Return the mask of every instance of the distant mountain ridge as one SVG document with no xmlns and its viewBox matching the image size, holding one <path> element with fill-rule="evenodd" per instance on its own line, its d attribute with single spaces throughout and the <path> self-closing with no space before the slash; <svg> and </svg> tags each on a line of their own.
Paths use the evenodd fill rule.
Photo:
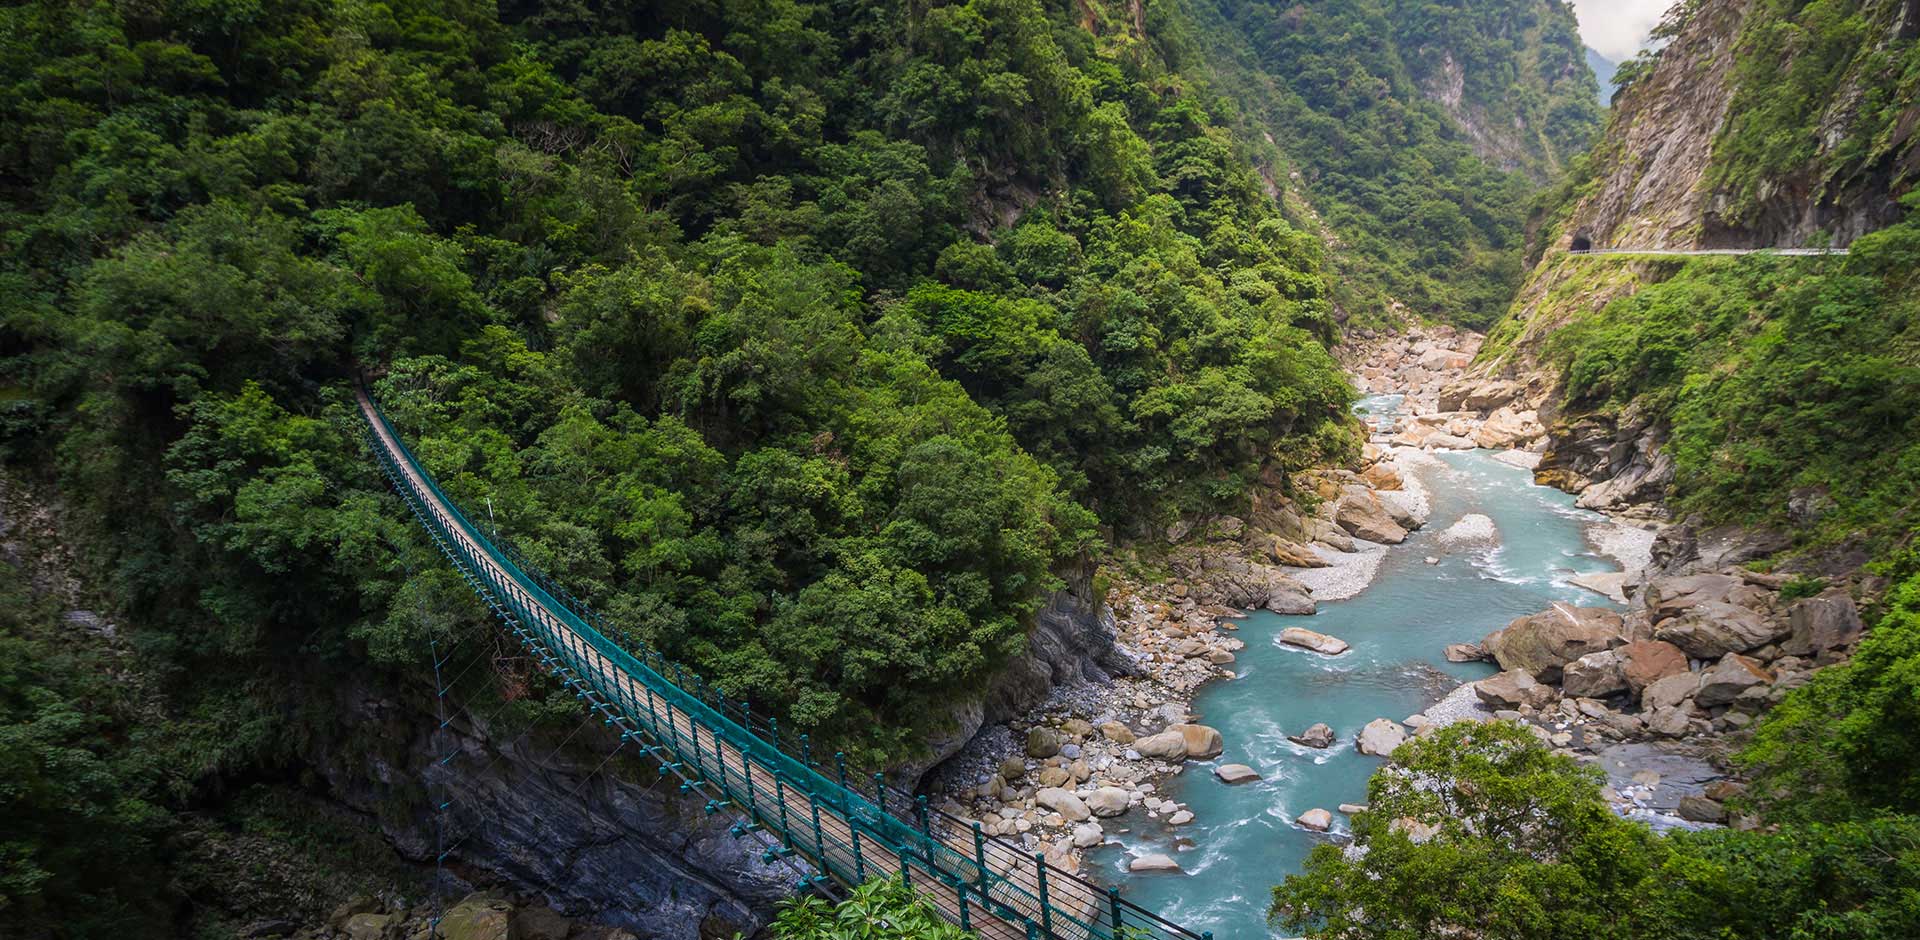
<svg viewBox="0 0 1920 940">
<path fill-rule="evenodd" d="M 1557 0 L 1312 0 L 1193 0 L 1182 7 L 1149 9 L 1156 36 L 1181 36 L 1182 68 L 1215 77 L 1215 91 L 1235 99 L 1244 137 L 1266 146 L 1265 166 L 1273 191 L 1295 190 L 1312 204 L 1290 206 L 1298 221 L 1325 225 L 1336 268 L 1336 298 L 1350 323 L 1387 324 L 1414 315 L 1484 327 L 1503 311 L 1520 283 L 1523 220 L 1534 190 L 1552 179 L 1599 134 L 1603 112 L 1571 9 Z"/>
<path fill-rule="evenodd" d="M 1597 82 L 1601 105 L 1609 105 L 1617 88 L 1615 81 L 1618 64 L 1591 47 L 1585 47 L 1585 58 L 1588 68 L 1594 75 Z"/>
</svg>

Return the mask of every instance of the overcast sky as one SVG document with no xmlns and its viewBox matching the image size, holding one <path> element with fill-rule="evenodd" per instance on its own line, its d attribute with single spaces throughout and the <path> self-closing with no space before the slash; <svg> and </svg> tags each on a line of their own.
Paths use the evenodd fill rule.
<svg viewBox="0 0 1920 940">
<path fill-rule="evenodd" d="M 1631 57 L 1645 44 L 1650 31 L 1673 0 L 1571 0 L 1579 21 L 1580 30 L 1585 43 L 1617 63 Z"/>
</svg>

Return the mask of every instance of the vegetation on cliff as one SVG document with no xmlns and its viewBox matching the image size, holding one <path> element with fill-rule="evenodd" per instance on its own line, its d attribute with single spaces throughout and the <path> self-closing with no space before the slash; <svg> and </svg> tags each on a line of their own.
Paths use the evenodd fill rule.
<svg viewBox="0 0 1920 940">
<path fill-rule="evenodd" d="M 693 666 L 722 688 L 875 766 L 909 753 L 1023 644 L 1031 611 L 1111 531 L 1138 531 L 1180 512 L 1238 504 L 1264 464 L 1303 465 L 1351 451 L 1347 386 L 1323 346 L 1333 324 L 1317 238 L 1283 220 L 1227 126 L 1228 114 L 1124 15 L 1016 0 L 915 4 L 366 4 L 327 1 L 259 6 L 27 2 L 0 11 L 0 283 L 10 299 L 0 331 L 0 425 L 13 470 L 58 487 L 90 580 L 108 585 L 154 687 L 153 710 L 202 749 L 157 800 L 175 810 L 286 760 L 327 710 L 288 707 L 343 672 L 423 667 L 427 637 L 483 636 L 486 613 L 425 545 L 362 451 L 346 390 L 362 368 L 447 490 L 620 626 Z M 7 854 L 8 913 L 42 908 L 53 883 L 84 884 L 111 856 L 66 852 L 29 833 Z M 181 892 L 148 884 L 130 907 L 171 904 Z M 30 645 L 21 668 L 42 675 L 53 647 Z M 551 694 L 536 676 L 514 676 L 511 695 Z M 72 733 L 111 748 L 107 725 L 80 723 Z M 22 755 L 7 779 L 52 771 Z"/>
<path fill-rule="evenodd" d="M 1275 178 L 1297 170 L 1305 193 L 1335 239 L 1336 295 L 1356 323 L 1378 326 L 1402 319 L 1389 305 L 1403 303 L 1410 314 L 1484 328 L 1506 308 L 1522 278 L 1523 225 L 1533 189 L 1555 178 L 1600 130 L 1601 112 L 1571 11 L 1558 3 L 1523 0 L 1471 4 L 1430 0 L 1346 0 L 1330 3 L 1220 3 L 1195 0 L 1183 63 L 1215 75 L 1218 87 L 1236 101 L 1248 138 L 1271 142 L 1264 161 Z"/>
</svg>

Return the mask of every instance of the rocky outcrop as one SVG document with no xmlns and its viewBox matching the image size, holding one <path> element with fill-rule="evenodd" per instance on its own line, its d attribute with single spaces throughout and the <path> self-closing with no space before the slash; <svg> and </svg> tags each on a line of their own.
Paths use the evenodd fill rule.
<svg viewBox="0 0 1920 940">
<path fill-rule="evenodd" d="M 403 797 L 424 785 L 449 802 L 445 840 L 454 847 L 449 871 L 482 872 L 559 910 L 581 914 L 646 935 L 684 940 L 758 930 L 777 901 L 791 893 L 792 871 L 760 862 L 758 841 L 730 837 L 727 817 L 700 813 L 702 800 L 687 798 L 630 764 L 603 762 L 615 745 L 594 721 L 568 740 L 563 732 L 502 733 L 460 711 L 443 731 L 430 705 L 413 705 L 360 684 L 332 688 L 333 705 L 343 717 L 341 737 L 309 741 L 309 761 L 321 772 L 335 798 L 368 814 L 402 855 L 430 863 L 436 851 L 432 807 Z"/>
<path fill-rule="evenodd" d="M 1347 642 L 1336 637 L 1299 627 L 1287 627 L 1282 630 L 1279 638 L 1281 643 L 1313 651 L 1327 656 L 1337 656 L 1348 651 L 1351 647 Z"/>
<path fill-rule="evenodd" d="M 1577 504 L 1584 508 L 1619 511 L 1634 507 L 1657 509 L 1664 501 L 1673 478 L 1673 463 L 1663 448 L 1667 431 L 1644 409 L 1630 406 L 1619 414 L 1593 413 L 1558 422 L 1552 429 L 1551 442 L 1535 470 L 1537 482 L 1578 494 Z"/>
<path fill-rule="evenodd" d="M 1078 683 L 1106 683 L 1116 676 L 1135 675 L 1139 667 L 1117 647 L 1114 614 L 1093 597 L 1090 573 L 1076 574 L 1067 589 L 1054 592 L 1035 617 L 1026 652 L 1007 663 L 991 681 L 980 698 L 963 698 L 951 705 L 945 722 L 931 735 L 924 755 L 891 768 L 890 775 L 908 787 L 916 787 L 926 772 L 958 752 L 986 725 L 1002 722 L 1039 703 L 1056 687 Z"/>
<path fill-rule="evenodd" d="M 1359 753 L 1374 756 L 1390 756 L 1394 750 L 1406 741 L 1407 736 L 1403 727 L 1398 723 L 1386 718 L 1378 718 L 1366 724 L 1356 738 L 1356 748 Z"/>
<path fill-rule="evenodd" d="M 1608 649 L 1625 643 L 1620 615 L 1604 608 L 1579 608 L 1557 604 L 1551 610 L 1515 619 L 1505 628 L 1488 635 L 1481 644 L 1504 670 L 1522 670 L 1539 681 L 1558 682 L 1564 666 L 1588 654 Z"/>
</svg>

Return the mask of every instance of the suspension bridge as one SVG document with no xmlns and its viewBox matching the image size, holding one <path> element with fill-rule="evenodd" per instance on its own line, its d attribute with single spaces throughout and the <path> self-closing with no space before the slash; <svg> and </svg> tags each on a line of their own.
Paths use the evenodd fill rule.
<svg viewBox="0 0 1920 940">
<path fill-rule="evenodd" d="M 365 388 L 355 390 L 371 450 L 424 529 L 511 634 L 626 745 L 633 744 L 710 814 L 729 814 L 733 836 L 763 842 L 762 861 L 794 864 L 800 890 L 834 891 L 877 878 L 897 878 L 955 924 L 992 940 L 1212 940 L 1210 933 L 1194 933 L 1130 902 L 1115 888 L 1095 885 L 1014 844 L 984 834 L 979 823 L 957 819 L 886 783 L 883 775 L 850 776 L 843 753 L 817 760 L 805 735 L 783 734 L 777 724 L 642 645 L 615 643 L 591 611 L 469 522 L 405 445 Z"/>
</svg>

